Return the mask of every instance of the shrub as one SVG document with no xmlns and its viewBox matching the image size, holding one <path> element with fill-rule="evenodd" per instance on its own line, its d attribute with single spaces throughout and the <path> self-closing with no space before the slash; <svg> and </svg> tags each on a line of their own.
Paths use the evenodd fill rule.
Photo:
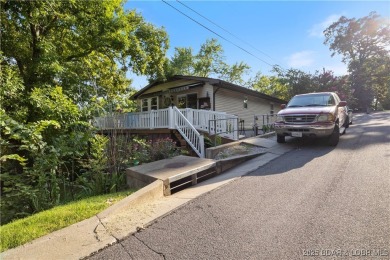
<svg viewBox="0 0 390 260">
<path fill-rule="evenodd" d="M 180 151 L 177 149 L 176 144 L 172 139 L 168 138 L 163 138 L 165 139 L 159 139 L 155 141 L 149 141 L 148 144 L 147 152 L 149 157 L 148 160 L 150 161 L 154 161 L 171 158 L 175 156 L 180 155 Z"/>
</svg>

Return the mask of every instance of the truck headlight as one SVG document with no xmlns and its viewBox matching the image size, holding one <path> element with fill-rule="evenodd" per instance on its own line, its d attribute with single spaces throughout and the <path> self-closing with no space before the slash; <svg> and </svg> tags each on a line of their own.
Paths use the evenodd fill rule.
<svg viewBox="0 0 390 260">
<path fill-rule="evenodd" d="M 277 116 L 276 119 L 275 123 L 276 122 L 284 122 L 284 118 L 282 116 Z"/>
<path fill-rule="evenodd" d="M 318 122 L 328 122 L 326 121 L 330 122 L 334 121 L 334 117 L 333 114 L 322 114 L 318 116 L 317 119 Z"/>
</svg>

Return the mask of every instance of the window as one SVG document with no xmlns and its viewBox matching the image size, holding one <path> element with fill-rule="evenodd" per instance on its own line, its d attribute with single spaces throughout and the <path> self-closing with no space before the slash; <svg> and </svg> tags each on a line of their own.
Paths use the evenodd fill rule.
<svg viewBox="0 0 390 260">
<path fill-rule="evenodd" d="M 151 110 L 158 110 L 158 99 L 157 97 L 153 97 L 152 99 L 151 97 Z"/>
<path fill-rule="evenodd" d="M 304 95 L 298 95 L 293 97 L 288 104 L 287 107 L 295 107 L 314 106 L 331 106 L 335 105 L 335 101 L 333 96 L 328 94 L 308 94 Z"/>
<path fill-rule="evenodd" d="M 148 99 L 143 99 L 142 102 L 142 106 L 141 111 L 144 111 L 142 112 L 147 111 L 148 111 Z"/>
<path fill-rule="evenodd" d="M 190 108 L 197 109 L 197 95 L 196 93 L 194 94 L 190 94 L 178 96 L 178 100 L 177 107 L 180 108 Z"/>
<path fill-rule="evenodd" d="M 187 97 L 187 106 L 188 108 L 197 109 L 197 94 L 188 94 Z"/>
<path fill-rule="evenodd" d="M 329 103 L 326 105 L 331 106 L 335 105 L 335 103 L 334 99 L 332 95 L 330 95 L 327 103 Z"/>
<path fill-rule="evenodd" d="M 270 103 L 270 115 L 274 115 L 274 104 L 272 103 Z"/>
<path fill-rule="evenodd" d="M 178 100 L 177 105 L 178 108 L 186 108 L 186 96 L 178 96 Z"/>
<path fill-rule="evenodd" d="M 143 111 L 158 110 L 158 97 L 154 97 L 150 98 L 142 99 L 141 111 Z"/>
</svg>

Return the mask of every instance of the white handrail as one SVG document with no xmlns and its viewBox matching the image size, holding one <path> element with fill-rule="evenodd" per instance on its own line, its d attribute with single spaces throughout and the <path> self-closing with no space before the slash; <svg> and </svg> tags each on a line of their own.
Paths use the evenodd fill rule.
<svg viewBox="0 0 390 260">
<path fill-rule="evenodd" d="M 170 128 L 170 122 L 169 109 L 162 109 L 160 110 L 155 110 L 144 112 L 138 112 L 128 113 L 113 115 L 105 117 L 96 117 L 94 124 L 97 128 L 104 129 L 138 129 L 143 129 L 166 128 Z"/>
<path fill-rule="evenodd" d="M 204 140 L 203 134 L 202 136 L 191 123 L 181 112 L 177 107 L 173 107 L 174 115 L 174 124 L 177 130 L 183 137 L 195 152 L 197 153 L 200 158 L 204 158 L 205 157 Z"/>
<path fill-rule="evenodd" d="M 238 117 L 233 115 L 226 114 L 225 112 L 220 112 L 205 110 L 199 110 L 187 108 L 188 109 L 179 109 L 183 114 L 197 130 L 208 132 L 212 134 L 217 134 L 234 140 L 238 140 Z M 216 123 L 210 124 L 211 121 Z"/>
</svg>

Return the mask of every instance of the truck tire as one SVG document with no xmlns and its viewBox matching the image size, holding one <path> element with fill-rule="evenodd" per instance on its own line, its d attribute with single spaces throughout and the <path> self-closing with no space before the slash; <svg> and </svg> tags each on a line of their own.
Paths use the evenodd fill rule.
<svg viewBox="0 0 390 260">
<path fill-rule="evenodd" d="M 337 125 L 336 124 L 332 133 L 328 138 L 329 138 L 328 141 L 328 145 L 331 146 L 337 146 L 337 145 L 339 141 L 340 133 L 339 126 Z"/>
<path fill-rule="evenodd" d="M 285 137 L 286 136 L 282 135 L 277 134 L 277 143 L 285 143 Z"/>
</svg>

